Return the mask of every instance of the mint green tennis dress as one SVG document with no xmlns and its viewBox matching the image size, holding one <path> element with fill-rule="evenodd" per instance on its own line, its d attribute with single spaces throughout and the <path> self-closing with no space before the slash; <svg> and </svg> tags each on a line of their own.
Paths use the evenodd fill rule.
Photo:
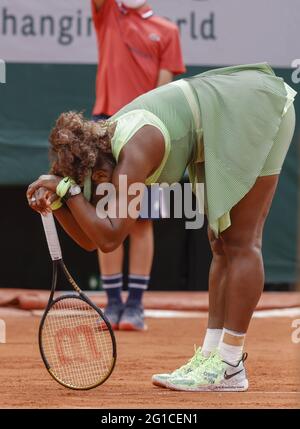
<svg viewBox="0 0 300 429">
<path fill-rule="evenodd" d="M 195 183 L 205 182 L 205 208 L 209 224 L 216 236 L 230 226 L 230 211 L 250 190 L 259 176 L 279 173 L 294 132 L 295 122 L 293 103 L 296 93 L 280 78 L 275 75 L 271 67 L 264 63 L 216 69 L 160 87 L 139 97 L 111 117 L 110 121 L 117 123 L 112 143 L 112 152 L 117 162 L 122 148 L 139 129 L 146 125 L 156 126 L 164 136 L 165 144 L 165 154 L 161 164 L 154 174 L 146 180 L 146 184 L 179 182 L 187 167 L 191 182 L 195 190 Z"/>
</svg>

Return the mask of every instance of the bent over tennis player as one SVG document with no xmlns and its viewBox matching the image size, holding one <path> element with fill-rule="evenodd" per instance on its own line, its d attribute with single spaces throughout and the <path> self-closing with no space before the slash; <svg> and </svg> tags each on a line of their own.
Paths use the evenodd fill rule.
<svg viewBox="0 0 300 429">
<path fill-rule="evenodd" d="M 188 166 L 192 184 L 205 181 L 205 208 L 208 219 L 208 234 L 213 254 L 209 280 L 209 315 L 207 329 L 203 344 L 188 363 L 173 372 L 153 376 L 153 384 L 177 390 L 192 391 L 245 391 L 249 387 L 244 362 L 247 356 L 243 350 L 246 333 L 264 284 L 264 273 L 261 249 L 263 229 L 277 185 L 281 169 L 295 129 L 294 92 L 266 63 L 217 69 L 155 89 L 129 103 L 109 120 L 94 123 L 73 112 L 63 113 L 58 119 L 50 137 L 52 160 L 52 175 L 40 178 L 29 186 L 27 195 L 30 206 L 41 213 L 52 209 L 59 223 L 78 244 L 87 249 L 101 248 L 105 252 L 110 252 L 121 244 L 136 221 L 134 217 L 98 218 L 95 206 L 97 184 L 102 181 L 111 182 L 118 189 L 119 177 L 126 176 L 128 186 L 138 182 L 147 184 L 179 181 Z M 117 192 L 115 201 L 117 208 L 122 206 L 122 194 Z M 135 197 L 128 195 L 128 207 Z M 91 202 L 89 192 L 90 184 L 92 189 Z"/>
</svg>

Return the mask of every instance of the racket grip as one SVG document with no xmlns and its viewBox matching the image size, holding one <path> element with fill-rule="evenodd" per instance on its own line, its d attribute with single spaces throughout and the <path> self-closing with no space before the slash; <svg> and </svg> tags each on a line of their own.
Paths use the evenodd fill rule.
<svg viewBox="0 0 300 429">
<path fill-rule="evenodd" d="M 51 212 L 45 216 L 41 215 L 43 225 L 46 237 L 49 250 L 52 260 L 58 260 L 62 259 L 62 254 L 58 236 L 54 218 Z"/>
</svg>

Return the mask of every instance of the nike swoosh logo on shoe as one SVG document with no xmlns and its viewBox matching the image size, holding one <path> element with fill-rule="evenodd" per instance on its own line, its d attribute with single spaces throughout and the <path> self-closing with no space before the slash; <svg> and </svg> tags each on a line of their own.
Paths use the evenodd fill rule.
<svg viewBox="0 0 300 429">
<path fill-rule="evenodd" d="M 243 369 L 235 373 L 231 374 L 227 374 L 227 371 L 225 371 L 224 375 L 224 379 L 227 380 L 231 379 L 232 378 L 237 375 L 243 371 Z"/>
</svg>

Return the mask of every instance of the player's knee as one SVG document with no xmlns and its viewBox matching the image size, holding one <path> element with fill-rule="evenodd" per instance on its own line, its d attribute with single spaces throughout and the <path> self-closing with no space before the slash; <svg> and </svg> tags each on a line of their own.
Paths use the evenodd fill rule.
<svg viewBox="0 0 300 429">
<path fill-rule="evenodd" d="M 222 241 L 219 237 L 218 239 L 211 230 L 208 230 L 208 237 L 211 249 L 212 252 L 214 257 L 226 256 L 225 255 L 225 254 Z"/>
<path fill-rule="evenodd" d="M 229 258 L 233 258 L 237 256 L 244 255 L 248 255 L 248 258 L 252 254 L 260 254 L 262 245 L 261 243 L 261 239 L 255 236 L 250 236 L 241 232 L 240 234 L 230 234 L 222 236 L 221 241 L 222 239 L 223 248 L 225 253 Z"/>
<path fill-rule="evenodd" d="M 225 256 L 225 253 L 222 241 L 220 239 L 216 239 L 212 241 L 211 240 L 210 244 L 213 255 L 214 256 L 220 257 Z"/>
</svg>

